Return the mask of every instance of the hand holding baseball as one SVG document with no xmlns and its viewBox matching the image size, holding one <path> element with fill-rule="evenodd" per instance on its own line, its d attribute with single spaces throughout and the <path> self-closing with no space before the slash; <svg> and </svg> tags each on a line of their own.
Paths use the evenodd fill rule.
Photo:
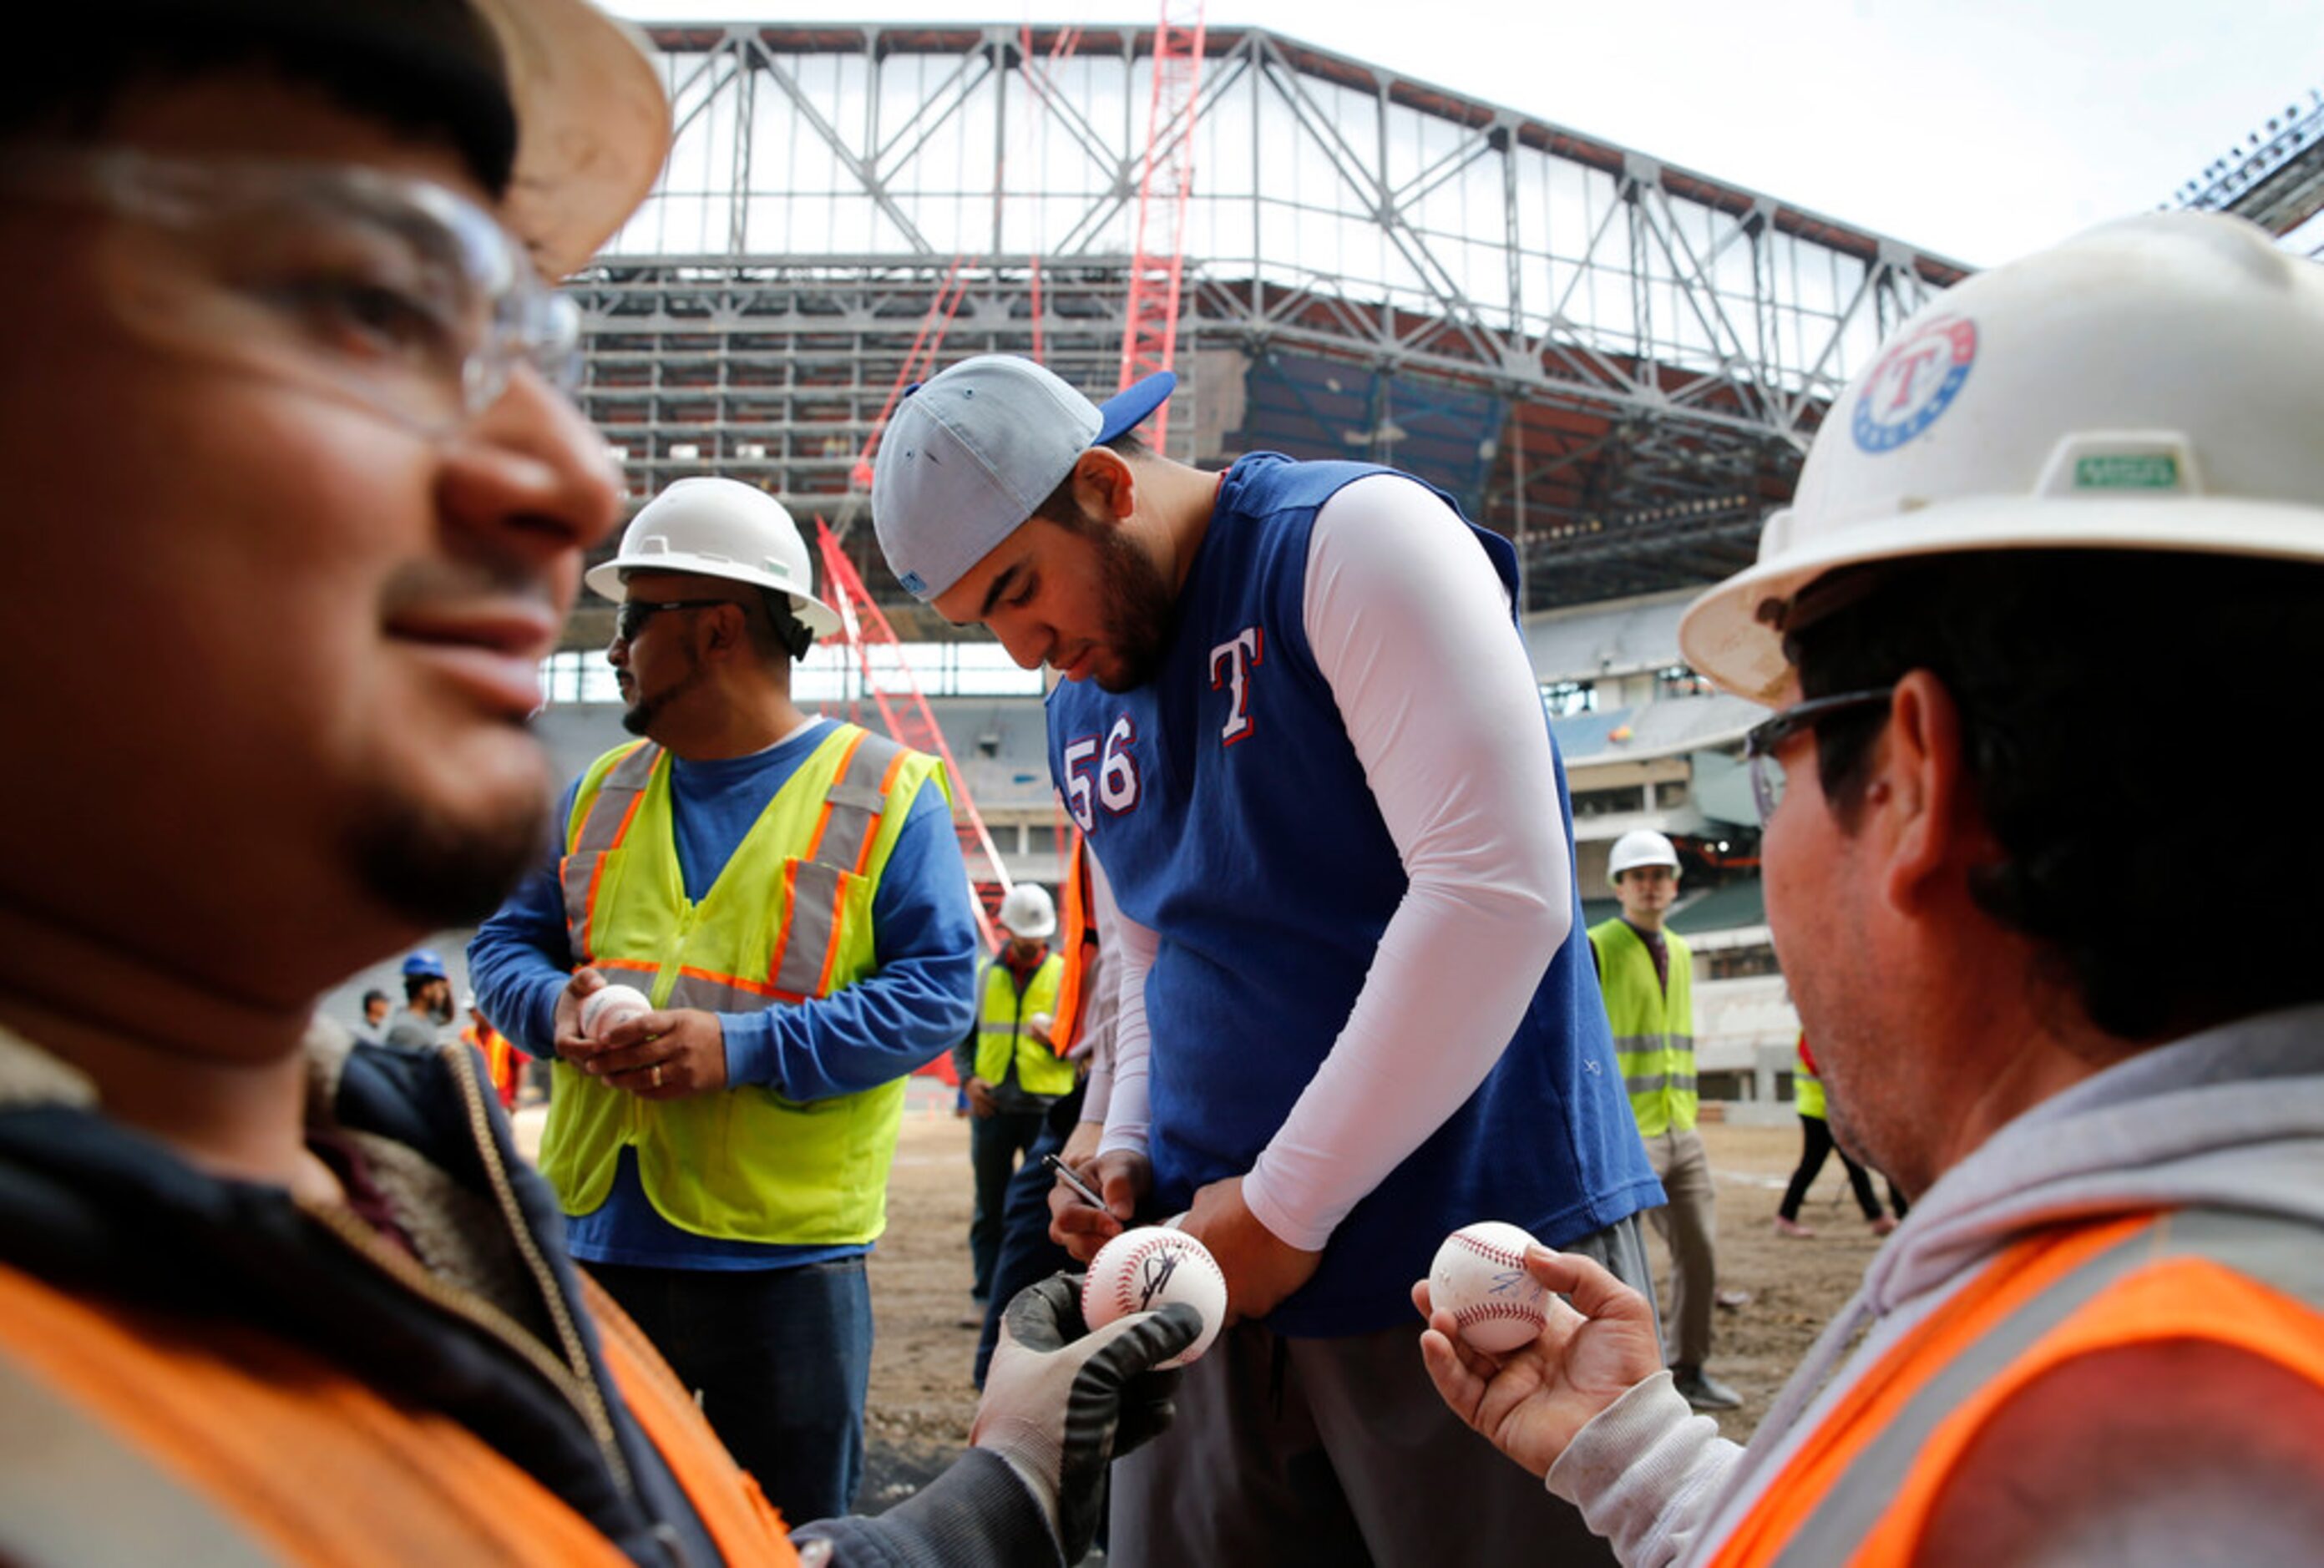
<svg viewBox="0 0 2324 1568">
<path fill-rule="evenodd" d="M 583 1010 L 592 998 L 609 985 L 601 972 L 591 966 L 576 969 L 558 996 L 553 1010 L 553 1049 L 559 1057 L 576 1064 L 596 1052 L 582 1020 Z"/>
<path fill-rule="evenodd" d="M 594 1040 L 597 1052 L 581 1064 L 583 1070 L 623 1091 L 649 1100 L 678 1099 L 723 1089 L 728 1084 L 723 1024 L 717 1014 L 694 1008 L 628 1012 L 600 1028 Z"/>
<path fill-rule="evenodd" d="M 1172 1303 L 1183 1303 L 1195 1309 L 1202 1318 L 1203 1331 L 1194 1342 L 1171 1359 L 1157 1363 L 1158 1370 L 1172 1370 L 1193 1362 L 1207 1350 L 1226 1321 L 1228 1292 L 1223 1276 L 1204 1243 L 1185 1232 L 1162 1226 L 1146 1226 L 1124 1231 L 1100 1249 L 1085 1274 L 1080 1300 L 1084 1319 L 1093 1330 L 1136 1313 L 1154 1311 Z"/>
<path fill-rule="evenodd" d="M 970 1434 L 971 1445 L 997 1453 L 1010 1464 L 1048 1514 L 1063 1561 L 1076 1563 L 1086 1554 L 1095 1530 L 1107 1464 L 1169 1425 L 1176 1374 L 1154 1370 L 1192 1345 L 1203 1328 L 1195 1309 L 1175 1302 L 1119 1319 L 1102 1327 L 1084 1327 L 1073 1277 L 1059 1273 L 1020 1292 L 1003 1310 L 1001 1335 Z"/>
<path fill-rule="evenodd" d="M 1430 1325 L 1419 1337 L 1424 1361 L 1439 1394 L 1452 1411 L 1511 1459 L 1536 1476 L 1545 1475 L 1581 1427 L 1632 1387 L 1664 1370 L 1652 1305 L 1597 1262 L 1579 1254 L 1556 1252 L 1536 1242 L 1524 1253 L 1524 1269 L 1546 1293 L 1545 1325 L 1535 1337 L 1503 1353 L 1482 1351 L 1463 1340 L 1453 1313 L 1433 1300 L 1429 1280 L 1414 1286 L 1414 1302 Z"/>
</svg>

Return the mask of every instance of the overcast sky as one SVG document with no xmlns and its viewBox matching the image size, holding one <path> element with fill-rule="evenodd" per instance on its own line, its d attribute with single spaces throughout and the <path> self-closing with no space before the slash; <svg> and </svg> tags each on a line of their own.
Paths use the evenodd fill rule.
<svg viewBox="0 0 2324 1568">
<path fill-rule="evenodd" d="M 2114 215 L 2149 209 L 2289 105 L 2307 107 L 2324 79 L 2324 0 L 1429 0 L 1418 5 L 1351 0 L 1212 0 L 1210 23 L 1261 27 L 1629 147 L 1976 265 L 1997 263 Z M 643 20 L 1153 23 L 1159 0 L 813 0 L 787 7 L 720 0 L 608 0 L 615 10 Z"/>
</svg>

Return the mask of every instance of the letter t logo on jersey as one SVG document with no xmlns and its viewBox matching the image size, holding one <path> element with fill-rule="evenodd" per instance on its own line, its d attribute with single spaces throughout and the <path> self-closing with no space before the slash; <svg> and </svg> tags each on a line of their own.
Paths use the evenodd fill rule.
<svg viewBox="0 0 2324 1568">
<path fill-rule="evenodd" d="M 1229 717 L 1222 731 L 1222 745 L 1231 746 L 1253 733 L 1254 724 L 1249 709 L 1250 671 L 1263 662 L 1263 632 L 1253 625 L 1241 630 L 1232 638 L 1210 650 L 1211 689 L 1229 691 Z"/>
</svg>

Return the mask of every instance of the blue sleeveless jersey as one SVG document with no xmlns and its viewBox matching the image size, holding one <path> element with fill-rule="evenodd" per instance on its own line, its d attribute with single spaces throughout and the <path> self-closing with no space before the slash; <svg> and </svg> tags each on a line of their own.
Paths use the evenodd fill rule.
<svg viewBox="0 0 2324 1568">
<path fill-rule="evenodd" d="M 1198 1186 L 1247 1173 L 1335 1043 L 1408 881 L 1304 632 L 1304 598 L 1310 532 L 1316 510 L 1343 485 L 1385 468 L 1253 454 L 1228 472 L 1182 593 L 1160 671 L 1148 686 L 1116 696 L 1090 682 L 1061 683 L 1047 700 L 1052 776 L 1106 871 L 1123 910 L 1160 938 L 1145 993 L 1151 1030 L 1150 1145 L 1160 1213 L 1185 1209 Z M 1663 1201 L 1634 1128 L 1592 966 L 1577 893 L 1571 927 L 1502 1058 L 1467 1102 L 1349 1213 L 1328 1244 L 1319 1272 L 1268 1319 L 1285 1334 L 1327 1335 L 1369 1332 L 1414 1321 L 1408 1293 L 1449 1231 L 1476 1219 L 1512 1221 L 1557 1246 Z M 1516 554 L 1507 540 L 1471 525 L 1473 535 L 1513 587 Z M 1555 801 L 1572 854 L 1571 814 L 1560 761 Z"/>
</svg>

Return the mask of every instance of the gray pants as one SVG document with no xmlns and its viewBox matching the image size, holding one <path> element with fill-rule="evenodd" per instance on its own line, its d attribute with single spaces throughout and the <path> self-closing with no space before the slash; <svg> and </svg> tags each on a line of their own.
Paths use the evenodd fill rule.
<svg viewBox="0 0 2324 1568">
<path fill-rule="evenodd" d="M 1188 1568 L 1194 1564 L 1338 1568 L 1511 1562 L 1610 1565 L 1611 1551 L 1585 1527 L 1579 1514 L 1453 1416 L 1430 1382 L 1416 1343 L 1422 1324 L 1416 1314 L 1410 1324 L 1341 1339 L 1283 1338 L 1256 1321 L 1232 1326 L 1183 1376 L 1171 1429 L 1112 1467 L 1109 1564 L 1118 1568 Z M 1651 1275 L 1635 1216 L 1572 1244 L 1651 1296 Z"/>
<path fill-rule="evenodd" d="M 1664 1320 L 1665 1360 L 1670 1364 L 1700 1370 L 1711 1354 L 1716 1284 L 1714 1185 L 1705 1148 L 1697 1131 L 1668 1132 L 1643 1139 L 1649 1159 L 1668 1196 L 1667 1206 L 1649 1212 L 1656 1232 L 1670 1248 L 1673 1262 L 1671 1300 Z"/>
</svg>

